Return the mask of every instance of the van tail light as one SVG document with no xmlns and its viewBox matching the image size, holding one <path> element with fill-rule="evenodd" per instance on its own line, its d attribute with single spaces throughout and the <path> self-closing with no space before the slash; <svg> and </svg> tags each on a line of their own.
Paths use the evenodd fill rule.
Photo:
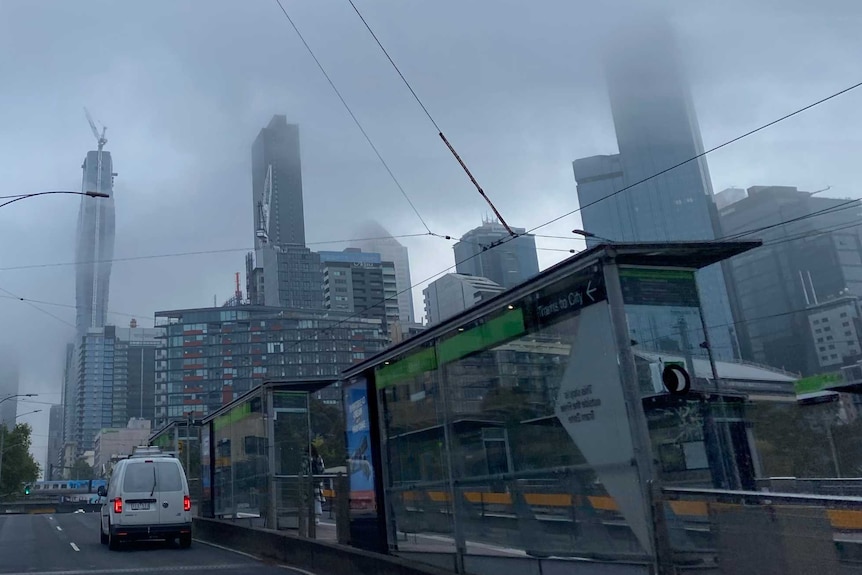
<svg viewBox="0 0 862 575">
<path fill-rule="evenodd" d="M 190 511 L 191 507 L 191 503 L 190 498 L 188 495 L 184 495 L 183 502 L 183 510 L 186 511 Z"/>
<path fill-rule="evenodd" d="M 122 498 L 118 497 L 113 500 L 113 512 L 118 514 L 123 512 L 123 505 Z"/>
</svg>

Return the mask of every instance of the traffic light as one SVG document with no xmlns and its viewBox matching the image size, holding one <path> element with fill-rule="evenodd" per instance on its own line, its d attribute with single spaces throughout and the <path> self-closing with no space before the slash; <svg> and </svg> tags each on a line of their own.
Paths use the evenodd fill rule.
<svg viewBox="0 0 862 575">
<path fill-rule="evenodd" d="M 25 495 L 29 495 L 31 490 L 31 486 L 30 484 L 26 484 L 24 488 L 24 493 Z"/>
</svg>

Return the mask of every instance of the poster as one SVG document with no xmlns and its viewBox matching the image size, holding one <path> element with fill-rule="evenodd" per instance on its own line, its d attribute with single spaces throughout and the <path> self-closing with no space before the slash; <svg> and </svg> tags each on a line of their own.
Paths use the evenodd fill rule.
<svg viewBox="0 0 862 575">
<path fill-rule="evenodd" d="M 374 471 L 371 448 L 370 425 L 366 380 L 362 378 L 356 378 L 345 389 L 344 403 L 346 412 L 347 463 L 349 476 L 350 494 L 349 498 L 351 511 L 374 511 L 376 507 L 374 485 Z"/>
</svg>

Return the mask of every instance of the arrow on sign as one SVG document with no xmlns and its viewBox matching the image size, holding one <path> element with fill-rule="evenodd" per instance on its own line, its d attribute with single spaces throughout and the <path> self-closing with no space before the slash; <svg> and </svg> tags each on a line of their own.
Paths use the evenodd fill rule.
<svg viewBox="0 0 862 575">
<path fill-rule="evenodd" d="M 595 301 L 595 299 L 592 294 L 596 291 L 596 288 L 592 288 L 591 285 L 591 279 L 588 283 L 586 290 L 586 294 L 590 299 L 591 301 Z"/>
</svg>

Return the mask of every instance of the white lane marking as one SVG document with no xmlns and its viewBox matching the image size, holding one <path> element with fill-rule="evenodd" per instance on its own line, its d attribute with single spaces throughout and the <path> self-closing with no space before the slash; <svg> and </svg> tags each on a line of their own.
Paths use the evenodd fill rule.
<svg viewBox="0 0 862 575">
<path fill-rule="evenodd" d="M 58 531 L 62 531 L 62 528 L 58 525 L 57 524 L 56 528 Z"/>
<path fill-rule="evenodd" d="M 48 521 L 49 520 L 53 520 L 53 517 L 51 516 L 47 516 Z"/>
<path fill-rule="evenodd" d="M 261 562 L 263 561 L 260 557 L 217 544 L 195 538 L 192 539 L 196 542 L 199 543 L 233 553 Z M 318 575 L 314 573 L 294 566 L 279 564 L 279 568 L 287 569 L 303 575 Z"/>
<path fill-rule="evenodd" d="M 71 547 L 77 552 L 80 551 L 80 550 L 77 545 L 73 542 L 70 542 Z"/>
</svg>

